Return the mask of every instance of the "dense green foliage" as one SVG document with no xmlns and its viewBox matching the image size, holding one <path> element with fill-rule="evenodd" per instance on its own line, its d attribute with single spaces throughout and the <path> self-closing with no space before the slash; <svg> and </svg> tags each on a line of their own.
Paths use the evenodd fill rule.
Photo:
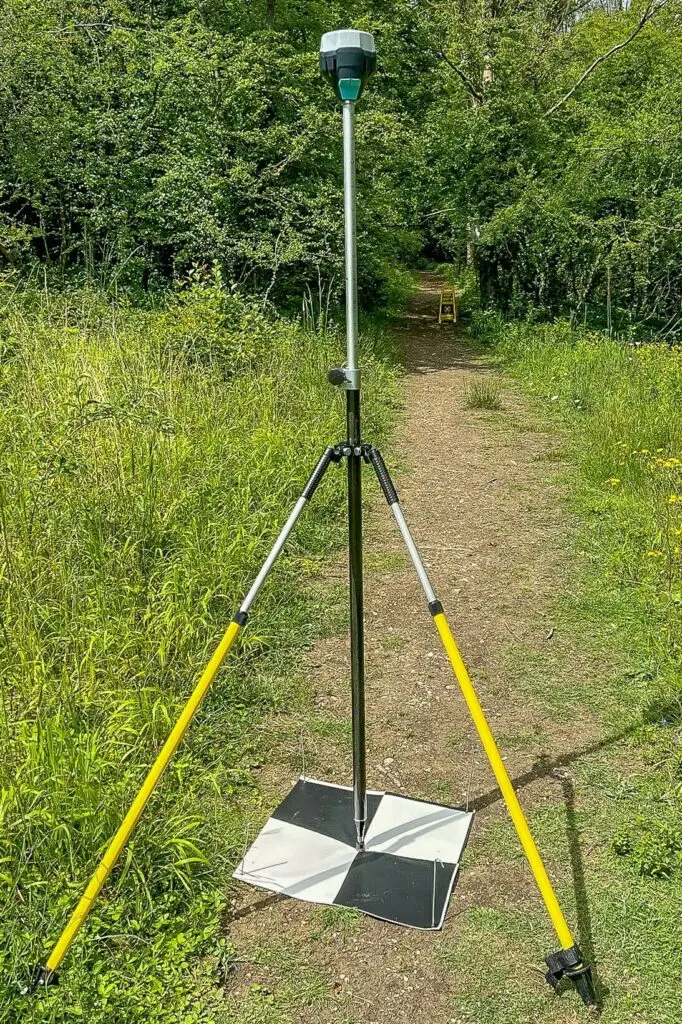
<svg viewBox="0 0 682 1024">
<path fill-rule="evenodd" d="M 365 307 L 388 306 L 401 284 L 400 268 L 424 257 L 453 263 L 483 301 L 476 326 L 496 339 L 536 392 L 561 407 L 594 508 L 593 554 L 639 624 L 643 704 L 659 769 L 647 783 L 660 811 L 648 831 L 635 826 L 616 841 L 646 875 L 665 876 L 678 865 L 679 756 L 669 724 L 680 720 L 680 364 L 666 349 L 625 347 L 635 339 L 677 340 L 682 320 L 682 29 L 675 0 L 650 5 L 574 0 L 153 0 L 4 0 L 0 8 L 0 578 L 3 697 L 0 714 L 0 977 L 15 985 L 58 929 L 138 783 L 317 450 L 344 428 L 324 382 L 343 277 L 339 110 L 317 71 L 319 34 L 349 23 L 376 33 L 380 68 L 358 111 L 360 291 Z M 183 748 L 130 847 L 117 882 L 93 914 L 90 941 L 76 947 L 69 989 L 36 1010 L 39 1020 L 196 1021 L 211 1019 L 210 998 L 231 951 L 218 936 L 225 898 L 219 889 L 244 828 L 234 822 L 252 796 L 255 724 L 263 710 L 297 698 L 290 652 L 308 638 L 316 560 L 332 543 L 341 494 L 338 477 L 320 492 L 317 520 L 304 520 L 296 549 L 281 566 L 235 661 L 223 674 L 192 743 Z M 376 419 L 366 427 L 376 439 L 389 413 L 392 375 L 367 347 L 365 360 Z M 500 396 L 481 390 L 468 396 L 472 406 L 495 409 Z M 15 1002 L 0 998 L 0 1019 L 16 1020 Z M 504 328 L 492 306 L 525 321 Z M 277 315 L 302 308 L 303 324 Z"/>
<path fill-rule="evenodd" d="M 682 106 L 679 66 L 682 38 L 678 9 L 672 4 L 654 14 L 627 46 L 602 61 L 566 101 L 561 102 L 595 61 L 632 36 L 648 8 L 638 3 L 624 9 L 597 8 L 588 14 L 584 6 L 535 0 L 531 4 L 500 3 L 487 15 L 452 17 L 453 4 L 440 4 L 447 34 L 446 52 L 469 82 L 450 74 L 445 97 L 431 108 L 426 135 L 430 149 L 432 211 L 429 216 L 433 244 L 460 261 L 467 233 L 479 239 L 472 244 L 483 297 L 500 303 L 509 313 L 564 314 L 576 322 L 602 323 L 623 334 L 635 332 L 675 337 L 679 328 L 679 307 L 682 296 L 682 141 L 679 112 Z"/>
<path fill-rule="evenodd" d="M 277 299 L 297 299 L 307 287 L 324 301 L 340 291 L 341 216 L 338 117 L 330 91 L 319 78 L 315 54 L 321 32 L 346 21 L 376 32 L 380 75 L 363 102 L 359 122 L 361 289 L 366 303 L 379 296 L 389 267 L 426 251 L 462 262 L 468 244 L 485 295 L 515 312 L 537 309 L 605 323 L 616 330 L 676 334 L 682 263 L 680 25 L 674 1 L 595 8 L 553 0 L 495 4 L 374 0 L 349 4 L 196 0 L 134 4 L 124 0 L 8 0 L 0 12 L 0 257 L 7 267 L 85 275 L 112 286 L 157 287 L 196 264 L 218 265 L 226 280 Z"/>
<path fill-rule="evenodd" d="M 343 435 L 343 405 L 325 381 L 337 340 L 270 319 L 212 284 L 198 282 L 158 312 L 140 312 L 86 292 L 52 299 L 31 293 L 7 299 L 0 308 L 3 360 L 0 366 L 0 443 L 3 468 L 0 501 L 3 701 L 0 705 L 0 978 L 15 995 L 29 965 L 42 959 L 133 796 L 235 607 L 326 442 Z M 180 749 L 129 847 L 112 893 L 95 909 L 84 941 L 70 958 L 70 984 L 49 1003 L 49 1020 L 203 1021 L 211 1007 L 194 1008 L 194 970 L 214 988 L 225 949 L 218 932 L 223 880 L 239 849 L 245 804 L 252 800 L 250 766 L 259 758 L 254 725 L 262 709 L 296 701 L 301 682 L 291 668 L 291 653 L 315 633 L 315 572 L 321 554 L 337 541 L 344 479 L 332 471 L 316 496 L 315 515 L 303 518 L 287 555 L 274 572 L 236 655 L 230 658 L 200 716 L 200 726 Z M 380 437 L 392 391 L 390 374 L 367 347 L 368 429 Z M 142 982 L 128 988 L 131 974 Z"/>
<path fill-rule="evenodd" d="M 340 142 L 337 108 L 330 89 L 320 78 L 316 55 L 321 30 L 349 15 L 366 24 L 366 5 L 278 3 L 276 32 L 265 31 L 265 6 L 240 0 L 154 3 L 9 0 L 0 10 L 0 259 L 13 268 L 48 265 L 53 273 L 85 275 L 110 287 L 148 288 L 164 284 L 198 264 L 218 265 L 225 279 L 274 298 L 301 297 L 304 287 L 337 293 L 342 279 L 342 216 Z M 409 47 L 398 42 L 405 29 L 400 2 L 376 2 L 372 25 L 382 38 L 382 61 L 393 64 L 380 92 L 363 109 L 358 126 L 361 288 L 366 300 L 377 294 L 389 268 L 418 251 L 412 167 L 420 165 L 415 136 L 401 125 L 406 103 L 401 77 L 411 77 Z M 417 109 L 423 91 L 420 87 L 406 102 Z"/>
</svg>

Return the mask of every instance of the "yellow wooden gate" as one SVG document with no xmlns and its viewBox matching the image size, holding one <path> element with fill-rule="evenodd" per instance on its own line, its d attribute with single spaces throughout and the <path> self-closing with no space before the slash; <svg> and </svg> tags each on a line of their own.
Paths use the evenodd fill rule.
<svg viewBox="0 0 682 1024">
<path fill-rule="evenodd" d="M 444 323 L 455 323 L 457 319 L 456 298 L 455 292 L 453 288 L 443 288 L 440 293 L 439 314 L 438 321 L 440 326 Z"/>
</svg>

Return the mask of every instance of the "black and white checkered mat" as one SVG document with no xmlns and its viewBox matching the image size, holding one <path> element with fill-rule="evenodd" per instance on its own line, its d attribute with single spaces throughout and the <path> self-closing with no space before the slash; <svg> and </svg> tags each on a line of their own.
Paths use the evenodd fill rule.
<svg viewBox="0 0 682 1024">
<path fill-rule="evenodd" d="M 368 817 L 364 851 L 356 851 L 352 788 L 301 778 L 272 815 L 234 873 L 234 877 L 254 885 L 306 901 L 350 907 L 393 923 L 424 929 L 441 928 L 473 819 L 473 813 L 386 793 L 368 791 Z"/>
</svg>

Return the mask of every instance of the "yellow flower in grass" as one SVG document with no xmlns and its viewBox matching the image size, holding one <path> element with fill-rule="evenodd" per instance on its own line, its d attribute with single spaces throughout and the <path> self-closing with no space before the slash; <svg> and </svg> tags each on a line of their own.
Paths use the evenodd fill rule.
<svg viewBox="0 0 682 1024">
<path fill-rule="evenodd" d="M 682 503 L 682 494 L 671 494 L 668 498 L 668 504 L 673 505 L 673 504 Z"/>
<path fill-rule="evenodd" d="M 647 553 L 647 557 L 664 557 L 664 552 L 660 550 L 649 550 Z"/>
<path fill-rule="evenodd" d="M 619 477 L 612 477 L 605 480 L 605 483 L 611 486 L 615 487 L 619 485 L 621 481 Z"/>
</svg>

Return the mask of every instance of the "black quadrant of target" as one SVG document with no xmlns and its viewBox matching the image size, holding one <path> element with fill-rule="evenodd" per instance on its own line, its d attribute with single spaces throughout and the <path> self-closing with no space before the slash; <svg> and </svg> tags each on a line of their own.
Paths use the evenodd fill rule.
<svg viewBox="0 0 682 1024">
<path fill-rule="evenodd" d="M 421 929 L 437 929 L 441 927 L 457 871 L 457 865 L 453 864 L 395 856 L 388 853 L 358 852 L 335 899 L 335 904 L 355 909 L 390 922 Z"/>
<path fill-rule="evenodd" d="M 335 786 L 301 778 L 272 814 L 272 818 L 292 824 L 329 837 L 350 846 L 356 846 L 356 833 L 354 819 L 353 792 L 346 787 Z M 368 791 L 366 795 L 367 809 L 367 818 L 366 827 L 368 829 L 384 794 Z"/>
</svg>

